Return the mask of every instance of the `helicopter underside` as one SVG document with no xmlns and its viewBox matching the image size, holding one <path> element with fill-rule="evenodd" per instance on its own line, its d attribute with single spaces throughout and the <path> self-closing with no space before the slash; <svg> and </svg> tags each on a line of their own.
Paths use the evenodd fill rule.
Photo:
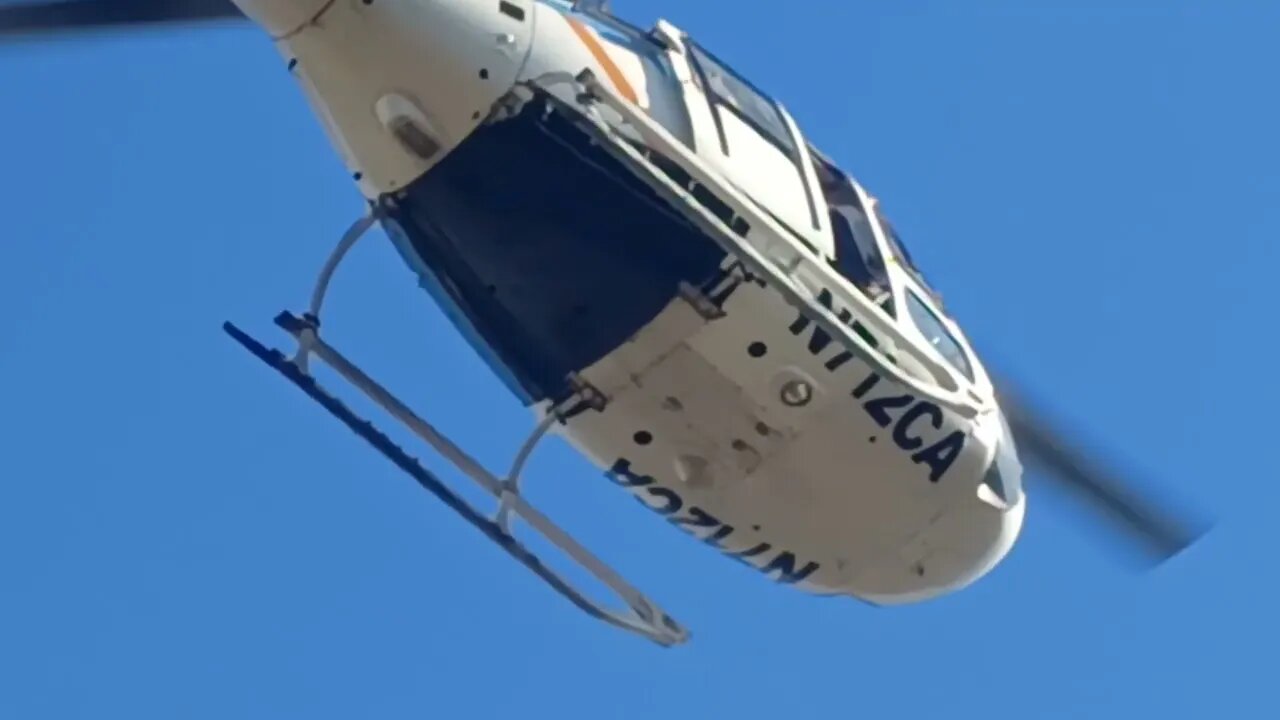
<svg viewBox="0 0 1280 720">
<path fill-rule="evenodd" d="M 648 507 L 688 533 L 775 579 L 813 592 L 850 594 L 874 601 L 892 602 L 934 595 L 969 572 L 977 548 L 991 547 L 1002 523 L 969 515 L 999 514 L 971 494 L 986 461 L 985 450 L 937 407 L 914 398 L 798 321 L 795 311 L 761 280 L 733 276 L 735 263 L 716 243 L 623 161 L 609 154 L 564 111 L 535 98 L 513 117 L 483 126 L 432 170 L 383 203 L 388 232 L 425 287 L 488 363 L 529 406 L 567 399 L 585 382 L 609 399 L 605 410 L 574 415 L 563 428 L 566 439 Z M 778 387 L 790 377 L 807 378 L 818 397 L 805 407 L 784 407 Z M 928 539 L 931 527 L 951 539 L 971 537 L 976 549 L 966 551 L 963 538 L 942 549 Z M 972 524 L 973 532 L 944 526 Z M 960 552 L 954 569 L 947 555 Z"/>
<path fill-rule="evenodd" d="M 682 283 L 700 287 L 719 279 L 725 253 L 670 208 L 646 185 L 592 151 L 589 141 L 557 113 L 543 118 L 531 108 L 512 120 L 484 126 L 440 163 L 388 202 L 385 227 L 426 288 L 489 364 L 527 404 L 563 398 L 571 392 L 570 377 L 615 350 L 654 319 L 678 294 Z"/>
</svg>

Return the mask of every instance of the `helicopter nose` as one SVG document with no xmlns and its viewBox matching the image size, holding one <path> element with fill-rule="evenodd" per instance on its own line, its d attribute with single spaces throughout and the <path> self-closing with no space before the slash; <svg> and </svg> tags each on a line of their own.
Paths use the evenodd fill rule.
<svg viewBox="0 0 1280 720">
<path fill-rule="evenodd" d="M 1002 412 L 999 417 L 1000 429 L 993 458 L 977 490 L 978 503 L 970 509 L 977 526 L 987 528 L 977 533 L 968 555 L 969 568 L 957 579 L 956 586 L 968 585 L 986 575 L 1010 553 L 1020 534 L 1025 519 L 1027 498 L 1022 486 L 1023 467 L 1019 459 L 1012 432 Z M 985 519 L 977 523 L 977 516 Z M 991 510 L 997 511 L 993 517 Z"/>
<path fill-rule="evenodd" d="M 994 504 L 1010 506 L 1017 504 L 1023 492 L 1022 485 L 1023 470 L 1012 431 L 1004 413 L 1000 412 L 998 416 L 999 422 L 999 433 L 996 444 L 994 457 L 984 477 L 983 482 L 979 489 L 980 496 Z"/>
<path fill-rule="evenodd" d="M 1022 486 L 1023 468 L 1018 456 L 1012 432 L 1002 413 L 999 417 L 1000 427 L 993 458 L 976 492 L 978 502 L 965 509 L 956 509 L 956 513 L 967 517 L 965 525 L 972 523 L 975 532 L 962 534 L 973 538 L 970 543 L 956 542 L 956 550 L 966 557 L 959 565 L 967 565 L 950 584 L 954 590 L 969 585 L 991 572 L 1011 551 L 1020 535 L 1025 519 L 1027 498 Z"/>
<path fill-rule="evenodd" d="M 234 4 L 247 16 L 274 38 L 279 39 L 292 34 L 317 18 L 332 4 L 334 0 L 233 0 Z"/>
<path fill-rule="evenodd" d="M 859 593 L 863 599 L 882 605 L 896 605 L 921 602 L 951 594 L 976 582 L 993 571 L 1010 553 L 1016 544 L 1024 524 L 1028 497 L 1022 486 L 1022 467 L 1007 424 L 1001 419 L 1001 427 L 993 457 L 974 493 L 965 497 L 947 510 L 926 530 L 916 537 L 894 557 L 896 561 L 861 579 L 875 591 Z"/>
<path fill-rule="evenodd" d="M 894 565 L 863 580 L 878 587 L 875 591 L 858 593 L 861 598 L 875 604 L 888 606 L 917 603 L 950 595 L 978 581 L 995 569 L 1010 554 L 1018 539 L 1025 520 L 1027 497 L 1022 492 L 1015 503 L 998 507 L 977 498 L 947 511 L 927 532 L 916 538 Z"/>
<path fill-rule="evenodd" d="M 965 584 L 976 581 L 987 574 L 1006 558 L 1018 540 L 1025 520 L 1027 501 L 1025 493 L 1020 492 L 1012 505 L 1006 506 L 995 524 L 992 541 L 988 544 L 986 552 L 981 554 Z"/>
</svg>

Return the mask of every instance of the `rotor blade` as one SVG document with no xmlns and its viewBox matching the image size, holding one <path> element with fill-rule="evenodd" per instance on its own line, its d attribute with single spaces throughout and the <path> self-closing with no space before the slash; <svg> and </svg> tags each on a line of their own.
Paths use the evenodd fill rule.
<svg viewBox="0 0 1280 720">
<path fill-rule="evenodd" d="M 0 4 L 0 40 L 87 31 L 244 17 L 240 10 L 229 0 L 64 0 L 37 4 L 28 2 Z"/>
<path fill-rule="evenodd" d="M 1091 458 L 1081 449 L 1069 443 L 1062 432 L 1052 426 L 1041 411 L 1031 405 L 1027 398 L 1004 382 L 997 385 L 998 398 L 1013 435 L 1020 456 L 1029 464 L 1037 467 L 1085 502 L 1087 509 L 1097 513 L 1123 535 L 1135 543 L 1155 565 L 1182 551 L 1208 530 L 1208 523 L 1184 511 L 1176 510 L 1171 503 L 1151 492 L 1140 492 L 1137 486 L 1122 479 L 1117 473 Z"/>
</svg>

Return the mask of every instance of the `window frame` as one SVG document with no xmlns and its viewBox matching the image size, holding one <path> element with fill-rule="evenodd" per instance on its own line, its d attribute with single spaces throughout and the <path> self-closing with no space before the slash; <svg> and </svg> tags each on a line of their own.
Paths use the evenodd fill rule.
<svg viewBox="0 0 1280 720">
<path fill-rule="evenodd" d="M 896 322 L 895 281 L 891 267 L 891 255 L 887 253 L 877 233 L 877 222 L 869 208 L 869 199 L 857 182 L 832 161 L 810 145 L 807 149 L 814 169 L 814 180 L 817 185 L 817 190 L 829 215 L 841 215 L 841 220 L 827 222 L 831 239 L 832 257 L 827 259 L 829 264 L 845 281 L 857 286 L 856 282 L 844 268 L 851 261 L 842 250 L 851 249 L 859 256 L 857 261 L 863 265 L 874 280 L 882 284 L 887 297 L 879 306 Z M 841 200 L 838 195 L 828 193 L 826 187 L 830 185 L 840 185 L 839 191 L 847 192 L 855 209 L 862 217 L 864 234 L 860 234 L 836 208 L 850 203 L 832 203 L 832 199 Z M 851 237 L 843 243 L 837 233 L 836 222 L 844 222 L 849 225 Z M 871 264 L 867 262 L 865 250 L 869 251 L 872 256 Z M 847 243 L 853 247 L 842 247 Z"/>
<path fill-rule="evenodd" d="M 752 199 L 812 255 L 823 256 L 807 233 L 822 234 L 829 229 L 817 197 L 819 191 L 813 165 L 805 151 L 807 146 L 803 133 L 781 103 L 687 33 L 674 28 L 674 37 L 664 41 L 656 35 L 657 28 L 647 31 L 612 13 L 605 2 L 579 2 L 570 2 L 570 12 L 609 26 L 639 43 L 646 44 L 660 51 L 673 51 L 681 60 L 661 54 L 660 69 L 679 76 L 670 63 L 681 62 L 686 65 L 694 85 L 703 96 L 723 155 L 728 159 L 732 154 L 722 114 L 726 110 L 789 160 L 803 190 L 810 228 L 804 231 L 772 213 L 769 208 Z M 751 95 L 753 102 L 743 104 L 747 108 L 768 109 L 771 129 L 757 121 L 750 112 L 739 108 L 739 100 L 731 95 L 734 86 Z M 725 95 L 712 86 L 707 73 L 707 64 L 726 78 L 730 95 Z M 686 106 L 690 99 L 686 90 Z"/>
<path fill-rule="evenodd" d="M 915 288 L 904 284 L 903 290 L 905 309 L 904 318 L 910 318 L 911 324 L 929 347 L 971 384 L 978 384 L 978 375 L 977 366 L 971 350 L 958 334 L 950 326 L 942 312 L 934 308 L 925 298 L 926 292 L 917 292 Z M 938 330 L 945 341 L 954 347 L 959 358 L 959 364 L 952 356 L 940 349 L 930 336 L 916 311 L 917 307 Z"/>
<path fill-rule="evenodd" d="M 903 270 L 935 304 L 942 306 L 941 296 L 926 279 L 909 252 L 893 224 L 889 221 L 882 211 L 878 201 L 873 199 L 872 203 L 875 220 L 884 238 L 885 244 L 891 256 Z"/>
<path fill-rule="evenodd" d="M 712 104 L 713 115 L 723 108 L 741 120 L 796 163 L 798 169 L 799 144 L 777 100 L 762 90 L 700 43 L 686 35 L 684 42 L 689 60 L 703 92 Z M 739 101 L 735 98 L 726 96 L 710 84 L 706 64 L 711 65 L 722 74 L 735 82 L 764 102 L 771 111 L 779 133 L 764 126 L 747 112 L 739 107 Z M 730 151 L 727 144 L 722 148 L 727 155 Z M 717 125 L 721 126 L 721 119 L 716 116 Z M 721 129 L 723 143 L 725 137 Z"/>
<path fill-rule="evenodd" d="M 720 112 L 727 111 L 750 128 L 789 159 L 798 175 L 805 194 L 812 230 L 821 232 L 823 224 L 816 198 L 816 190 L 811 182 L 805 164 L 806 156 L 804 138 L 782 104 L 774 97 L 764 91 L 706 47 L 685 33 L 682 39 L 687 60 L 697 84 L 709 103 L 711 115 L 717 130 L 722 152 L 729 157 L 731 153 Z M 707 64 L 751 94 L 762 103 L 750 103 L 769 107 L 776 130 L 764 126 L 747 111 L 742 109 L 738 99 L 726 96 L 711 85 L 707 70 Z M 799 237 L 803 238 L 802 233 L 794 233 Z M 812 249 L 811 243 L 803 242 Z"/>
</svg>

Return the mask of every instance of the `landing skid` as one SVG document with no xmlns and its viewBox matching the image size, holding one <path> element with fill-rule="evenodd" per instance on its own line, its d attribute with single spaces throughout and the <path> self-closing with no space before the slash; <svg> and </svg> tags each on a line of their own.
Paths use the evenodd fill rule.
<svg viewBox="0 0 1280 720">
<path fill-rule="evenodd" d="M 520 471 L 537 443 L 556 422 L 573 413 L 588 409 L 600 400 L 586 389 L 547 413 L 518 452 L 511 471 L 505 479 L 498 478 L 319 337 L 319 310 L 334 270 L 351 246 L 377 220 L 374 213 L 358 221 L 340 242 L 319 276 L 309 312 L 300 317 L 284 311 L 274 321 L 299 343 L 293 358 L 266 346 L 228 321 L 222 328 L 243 347 L 285 377 L 422 486 L 588 615 L 666 646 L 681 644 L 690 637 L 687 630 L 524 499 L 519 490 Z M 309 371 L 308 362 L 313 357 L 327 365 L 500 501 L 492 519 L 476 509 L 383 433 L 323 387 Z M 517 516 L 619 596 L 631 612 L 617 612 L 593 600 L 546 565 L 542 560 L 512 535 L 509 516 Z"/>
</svg>

